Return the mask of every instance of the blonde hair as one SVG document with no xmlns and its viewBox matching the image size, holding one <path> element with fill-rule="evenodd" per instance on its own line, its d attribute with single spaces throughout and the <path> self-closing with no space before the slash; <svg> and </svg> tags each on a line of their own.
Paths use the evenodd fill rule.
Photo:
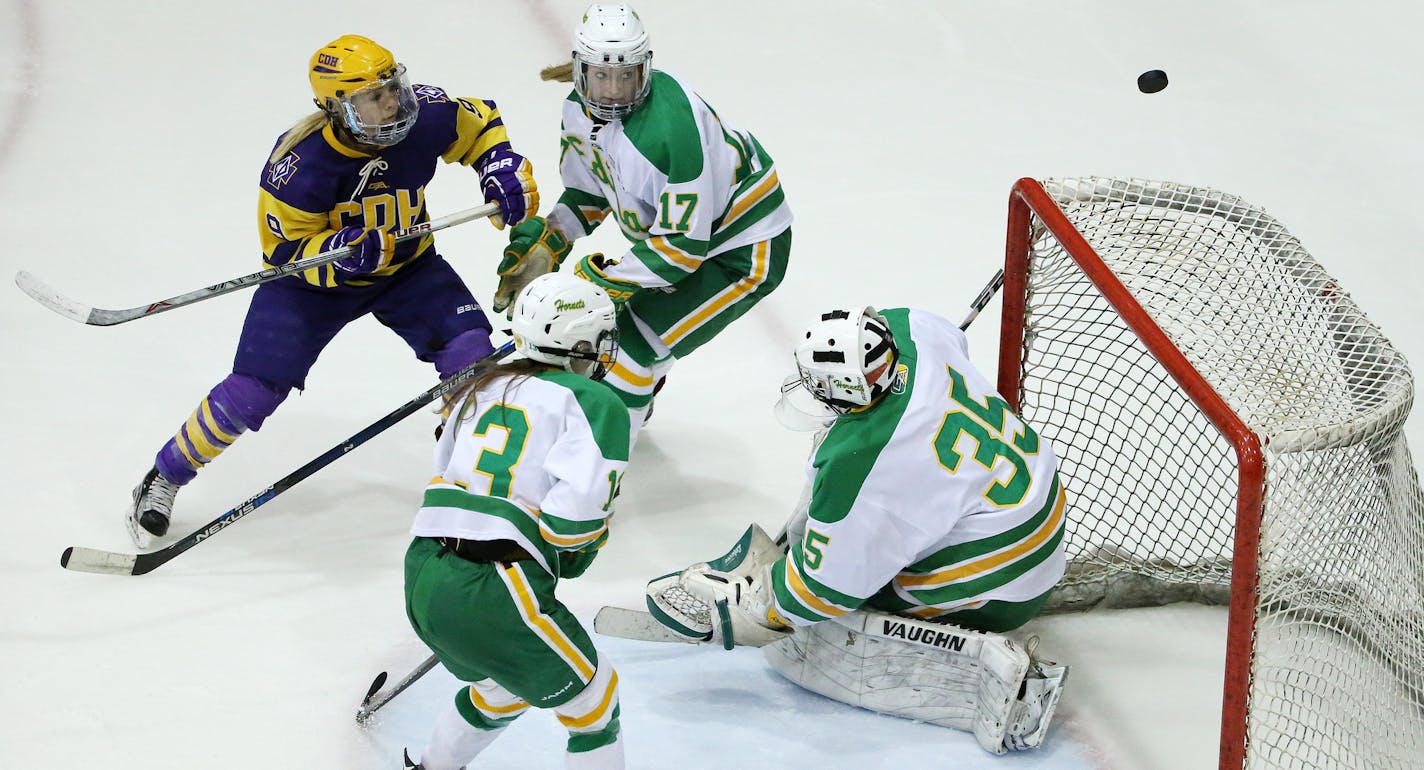
<svg viewBox="0 0 1424 770">
<path fill-rule="evenodd" d="M 505 385 L 505 398 L 511 388 L 521 381 L 557 367 L 528 359 L 522 358 L 481 367 L 478 372 L 456 390 L 447 395 L 446 400 L 447 409 L 460 402 L 459 410 L 451 419 L 452 424 L 457 424 L 462 421 L 476 409 L 475 394 L 487 385 L 500 378 L 507 378 Z"/>
<path fill-rule="evenodd" d="M 304 117 L 296 123 L 282 135 L 281 139 L 269 157 L 268 164 L 274 163 L 285 156 L 300 142 L 308 136 L 324 127 L 329 119 L 325 111 L 318 110 Z"/>
</svg>

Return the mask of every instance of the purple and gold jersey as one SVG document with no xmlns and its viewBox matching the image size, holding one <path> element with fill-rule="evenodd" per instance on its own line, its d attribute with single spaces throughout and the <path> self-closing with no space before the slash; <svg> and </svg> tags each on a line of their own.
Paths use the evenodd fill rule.
<svg viewBox="0 0 1424 770">
<path fill-rule="evenodd" d="M 423 190 L 434 174 L 437 160 L 475 167 L 493 151 L 511 149 L 497 106 L 492 101 L 451 97 L 438 87 L 418 84 L 414 88 L 420 108 L 417 122 L 405 139 L 370 156 L 339 143 L 330 124 L 302 139 L 289 153 L 265 166 L 260 182 L 258 217 L 265 268 L 318 254 L 325 239 L 344 226 L 373 227 L 392 232 L 429 220 Z M 392 274 L 433 247 L 433 234 L 399 244 L 389 265 L 368 274 L 340 280 L 331 263 L 301 272 L 300 279 L 316 287 L 365 286 Z"/>
</svg>

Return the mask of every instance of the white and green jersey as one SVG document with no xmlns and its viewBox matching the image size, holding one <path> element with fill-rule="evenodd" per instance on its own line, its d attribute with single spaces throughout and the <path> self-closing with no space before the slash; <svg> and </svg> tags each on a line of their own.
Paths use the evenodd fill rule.
<svg viewBox="0 0 1424 770">
<path fill-rule="evenodd" d="M 771 158 L 751 134 L 726 124 L 690 87 L 669 73 L 654 70 L 647 100 L 623 121 L 593 121 L 575 91 L 563 104 L 560 170 L 565 190 L 547 220 L 571 240 L 589 234 L 611 211 L 624 234 L 636 244 L 607 275 L 614 279 L 647 287 L 670 286 L 718 254 L 772 238 L 787 230 L 793 222 Z"/>
<path fill-rule="evenodd" d="M 629 438 L 628 411 L 609 388 L 572 373 L 556 369 L 528 377 L 499 377 L 472 394 L 474 407 L 456 406 L 435 450 L 434 473 L 410 533 L 417 536 L 516 541 L 554 576 L 558 576 L 558 552 L 596 549 L 606 541 L 613 496 L 628 460 Z"/>
<path fill-rule="evenodd" d="M 777 608 L 788 621 L 805 625 L 849 612 L 863 605 L 926 618 L 981 606 L 988 600 L 1023 602 L 1049 591 L 1063 575 L 1064 502 L 1053 449 L 1013 412 L 968 359 L 966 336 L 952 323 L 926 311 L 895 309 L 884 312 L 900 351 L 899 369 L 904 380 L 876 404 L 838 417 L 814 451 L 808 471 L 811 493 L 805 534 L 771 570 Z"/>
</svg>

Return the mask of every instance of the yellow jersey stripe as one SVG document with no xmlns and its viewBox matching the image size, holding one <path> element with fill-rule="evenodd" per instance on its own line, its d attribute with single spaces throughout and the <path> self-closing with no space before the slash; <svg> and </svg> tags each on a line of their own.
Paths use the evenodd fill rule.
<svg viewBox="0 0 1424 770">
<path fill-rule="evenodd" d="M 650 388 L 654 383 L 654 379 L 651 374 L 644 376 L 634 373 L 619 362 L 615 361 L 609 370 L 613 375 L 635 387 Z"/>
<path fill-rule="evenodd" d="M 696 271 L 703 263 L 693 258 L 671 244 L 665 234 L 649 238 L 646 242 L 648 246 L 661 255 L 668 261 L 690 272 Z"/>
<path fill-rule="evenodd" d="M 541 518 L 539 522 L 540 532 L 544 540 L 552 544 L 565 547 L 571 547 L 586 544 L 598 539 L 607 529 L 607 524 L 588 534 L 569 536 L 558 535 L 545 526 Z"/>
<path fill-rule="evenodd" d="M 843 615 L 849 612 L 850 610 L 830 604 L 812 592 L 805 584 L 795 566 L 792 559 L 788 558 L 784 561 L 786 565 L 786 582 L 798 599 L 806 606 L 822 614 L 832 617 Z"/>
<path fill-rule="evenodd" d="M 779 185 L 779 180 L 774 169 L 743 197 L 735 202 L 720 226 L 724 230 L 763 199 L 770 195 Z"/>
<path fill-rule="evenodd" d="M 986 604 L 988 600 L 977 600 L 946 608 L 935 606 L 928 606 L 906 611 L 904 613 L 917 618 L 928 620 L 944 616 L 955 612 L 976 609 Z"/>
<path fill-rule="evenodd" d="M 608 684 L 598 705 L 589 713 L 581 717 L 568 717 L 561 715 L 557 715 L 558 721 L 566 727 L 575 729 L 584 728 L 599 722 L 606 717 L 615 698 L 618 682 L 617 672 L 613 670 Z"/>
<path fill-rule="evenodd" d="M 540 613 L 528 584 L 517 563 L 501 568 L 500 572 L 510 588 L 526 625 L 549 644 L 578 674 L 585 683 L 593 677 L 596 669 L 564 633 L 546 616 Z"/>
<path fill-rule="evenodd" d="M 580 213 L 584 219 L 591 227 L 595 227 L 603 221 L 609 212 L 604 209 L 588 206 L 579 206 L 578 208 Z"/>
<path fill-rule="evenodd" d="M 701 307 L 685 318 L 663 337 L 663 343 L 670 347 L 697 328 L 708 319 L 756 290 L 765 280 L 768 274 L 770 241 L 761 241 L 754 245 L 753 266 L 751 275 L 744 277 L 713 297 Z"/>
<path fill-rule="evenodd" d="M 994 570 L 1038 548 L 1058 530 L 1062 523 L 1066 495 L 1061 486 L 1052 513 L 1042 526 L 1018 543 L 1001 551 L 975 560 L 923 575 L 901 575 L 894 580 L 902 586 L 922 588 L 939 586 L 965 579 L 975 577 Z"/>
</svg>

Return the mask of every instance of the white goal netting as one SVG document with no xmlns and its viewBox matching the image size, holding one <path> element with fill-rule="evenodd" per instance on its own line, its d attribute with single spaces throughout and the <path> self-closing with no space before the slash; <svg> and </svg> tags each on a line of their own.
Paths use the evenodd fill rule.
<svg viewBox="0 0 1424 770">
<path fill-rule="evenodd" d="M 1402 431 L 1415 388 L 1408 365 L 1348 295 L 1277 220 L 1235 196 L 1200 187 L 1139 180 L 1083 178 L 1044 181 L 1045 196 L 1017 195 L 1035 210 L 1026 227 L 1027 262 L 1019 267 L 1024 303 L 1018 377 L 1000 381 L 1005 394 L 1058 450 L 1069 499 L 1069 574 L 1054 597 L 1057 610 L 1150 605 L 1180 600 L 1242 604 L 1232 611 L 1225 694 L 1223 767 L 1399 770 L 1424 767 L 1424 500 Z"/>
</svg>

